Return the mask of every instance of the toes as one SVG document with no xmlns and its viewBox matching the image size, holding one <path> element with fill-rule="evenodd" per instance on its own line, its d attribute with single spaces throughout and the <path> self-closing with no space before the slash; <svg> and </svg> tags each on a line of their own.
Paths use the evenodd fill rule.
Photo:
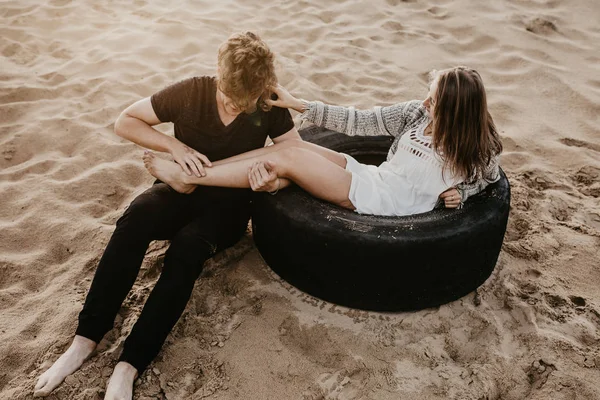
<svg viewBox="0 0 600 400">
<path fill-rule="evenodd" d="M 44 377 L 46 376 L 41 376 L 36 385 L 34 391 L 34 397 L 44 397 L 49 395 L 63 380 L 58 380 L 56 376 Z"/>
<path fill-rule="evenodd" d="M 35 391 L 33 397 L 44 397 L 50 394 L 51 391 L 52 390 L 46 387 L 41 388 L 43 389 L 37 390 Z"/>
<path fill-rule="evenodd" d="M 42 375 L 41 375 L 36 384 L 34 388 L 34 389 L 36 392 L 45 386 L 48 380 L 46 376 L 44 374 Z"/>
</svg>

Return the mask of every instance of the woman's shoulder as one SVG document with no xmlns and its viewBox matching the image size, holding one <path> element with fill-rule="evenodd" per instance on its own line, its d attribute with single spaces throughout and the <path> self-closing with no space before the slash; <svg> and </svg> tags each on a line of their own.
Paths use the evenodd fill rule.
<svg viewBox="0 0 600 400">
<path fill-rule="evenodd" d="M 394 104 L 388 107 L 383 107 L 388 109 L 387 111 L 402 115 L 408 117 L 419 117 L 425 114 L 426 110 L 421 100 L 410 100 L 408 101 L 402 102 Z"/>
<path fill-rule="evenodd" d="M 410 116 L 419 117 L 420 117 L 426 114 L 426 109 L 423 105 L 423 101 L 421 100 L 411 100 L 406 102 L 406 106 L 405 107 L 406 111 Z"/>
<path fill-rule="evenodd" d="M 385 116 L 402 121 L 404 126 L 407 127 L 414 122 L 421 120 L 425 116 L 427 112 L 421 100 L 411 100 L 405 102 L 397 103 L 388 107 L 384 107 L 382 111 Z"/>
</svg>

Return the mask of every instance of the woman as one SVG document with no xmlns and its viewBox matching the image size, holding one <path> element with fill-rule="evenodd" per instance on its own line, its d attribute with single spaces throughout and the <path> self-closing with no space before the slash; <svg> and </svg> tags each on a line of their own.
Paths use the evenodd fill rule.
<svg viewBox="0 0 600 400">
<path fill-rule="evenodd" d="M 434 208 L 440 197 L 447 207 L 459 207 L 466 198 L 499 179 L 498 156 L 502 149 L 500 139 L 487 108 L 486 93 L 480 76 L 475 70 L 464 67 L 456 67 L 432 73 L 428 97 L 423 101 L 410 101 L 382 108 L 364 111 L 296 99 L 281 87 L 273 89 L 279 99 L 266 101 L 275 106 L 292 108 L 301 113 L 301 117 L 323 127 L 350 135 L 395 135 L 387 161 L 378 166 L 360 164 L 350 156 L 309 143 L 295 140 L 267 147 L 214 163 L 205 176 L 200 178 L 187 176 L 176 164 L 158 158 L 148 151 L 144 156 L 144 162 L 149 172 L 182 193 L 192 191 L 195 185 L 209 185 L 231 187 L 249 187 L 274 193 L 293 182 L 315 196 L 345 208 L 366 214 L 397 216 L 426 212 Z"/>
<path fill-rule="evenodd" d="M 167 336 L 183 312 L 205 261 L 216 253 L 237 242 L 247 229 L 251 191 L 239 189 L 202 187 L 190 195 L 178 193 L 162 182 L 156 182 L 153 186 L 135 198 L 120 219 L 99 263 L 79 319 L 73 342 L 52 366 L 40 376 L 34 390 L 34 397 L 47 396 L 69 375 L 78 369 L 92 353 L 105 334 L 113 328 L 113 323 L 122 303 L 134 284 L 149 243 L 153 240 L 169 240 L 170 244 L 165 256 L 162 271 L 126 341 L 107 387 L 105 400 L 131 399 L 134 379 L 142 373 L 158 353 Z M 264 146 L 269 136 L 276 144 L 299 138 L 288 110 L 266 105 L 261 99 L 269 97 L 269 87 L 277 83 L 274 65 L 274 55 L 265 43 L 255 34 L 247 32 L 233 35 L 220 46 L 217 61 L 218 67 L 217 76 L 194 77 L 183 80 L 133 104 L 123 111 L 115 124 L 115 134 L 146 148 L 169 153 L 182 173 L 201 177 L 211 162 L 240 154 Z M 162 122 L 173 122 L 175 137 L 166 135 L 151 127 Z"/>
</svg>

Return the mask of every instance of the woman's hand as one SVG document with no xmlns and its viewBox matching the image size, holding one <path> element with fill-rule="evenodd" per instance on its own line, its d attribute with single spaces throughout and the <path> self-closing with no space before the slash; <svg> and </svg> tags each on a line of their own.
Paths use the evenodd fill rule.
<svg viewBox="0 0 600 400">
<path fill-rule="evenodd" d="M 459 207 L 462 203 L 461 195 L 460 194 L 456 188 L 450 188 L 442 193 L 439 197 L 444 201 L 446 209 L 447 208 L 459 208 Z"/>
<path fill-rule="evenodd" d="M 193 172 L 198 178 L 206 175 L 204 165 L 211 167 L 212 165 L 209 159 L 204 155 L 175 139 L 174 144 L 170 147 L 170 152 L 175 162 L 179 164 L 183 170 L 190 176 Z"/>
<path fill-rule="evenodd" d="M 269 89 L 277 96 L 277 100 L 267 99 L 266 98 L 265 103 L 271 106 L 274 106 L 282 108 L 289 108 L 293 109 L 298 112 L 304 112 L 304 106 L 302 101 L 296 98 L 292 95 L 282 86 L 278 84 L 277 86 L 271 86 Z"/>
<path fill-rule="evenodd" d="M 277 175 L 274 171 L 273 166 L 270 161 L 266 163 L 262 162 L 255 162 L 252 166 L 248 168 L 248 177 L 251 189 L 257 192 L 263 191 L 270 192 L 276 192 L 279 188 L 281 183 Z"/>
</svg>

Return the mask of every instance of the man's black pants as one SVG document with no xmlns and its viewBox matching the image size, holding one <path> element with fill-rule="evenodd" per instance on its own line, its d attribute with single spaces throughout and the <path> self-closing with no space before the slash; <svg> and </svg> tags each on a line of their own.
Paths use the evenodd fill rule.
<svg viewBox="0 0 600 400">
<path fill-rule="evenodd" d="M 113 326 L 115 318 L 126 296 L 134 284 L 147 248 L 152 240 L 171 240 L 170 245 L 165 255 L 163 270 L 124 346 L 120 359 L 133 365 L 140 375 L 158 353 L 167 336 L 181 315 L 189 299 L 196 280 L 202 271 L 204 262 L 217 252 L 237 242 L 245 232 L 249 217 L 250 190 L 207 187 L 199 187 L 191 194 L 179 194 L 164 183 L 157 182 L 133 201 L 119 220 L 98 266 L 84 305 L 79 315 L 79 323 L 76 333 L 98 343 Z"/>
</svg>

